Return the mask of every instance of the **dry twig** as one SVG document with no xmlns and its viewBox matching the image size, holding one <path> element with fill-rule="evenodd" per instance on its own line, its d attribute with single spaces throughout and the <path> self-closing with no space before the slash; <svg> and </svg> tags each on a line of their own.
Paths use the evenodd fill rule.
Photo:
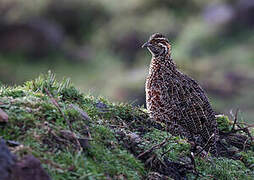
<svg viewBox="0 0 254 180">
<path fill-rule="evenodd" d="M 50 98 L 52 103 L 54 104 L 62 115 L 64 119 L 68 126 L 69 126 L 70 130 L 72 130 L 72 127 L 69 121 L 61 109 L 57 101 L 56 100 L 48 90 L 47 88 L 44 88 L 45 91 Z"/>
<path fill-rule="evenodd" d="M 214 132 L 209 138 L 207 142 L 203 148 L 202 146 L 202 149 L 198 152 L 196 154 L 197 157 L 202 151 L 203 153 L 203 149 L 204 151 L 208 146 L 212 139 L 215 135 Z"/>
<path fill-rule="evenodd" d="M 238 118 L 239 107 L 238 109 L 237 107 L 237 109 L 234 116 L 234 122 L 232 127 L 231 132 L 235 130 L 235 126 L 237 122 Z"/>
<path fill-rule="evenodd" d="M 143 156 L 148 153 L 152 152 L 156 149 L 158 149 L 164 146 L 165 144 L 168 140 L 168 139 L 167 137 L 164 141 L 159 144 L 157 144 L 153 146 L 149 149 L 143 152 L 136 157 L 139 158 Z"/>
<path fill-rule="evenodd" d="M 91 119 L 87 113 L 77 106 L 73 104 L 71 104 L 70 107 L 74 109 L 78 112 L 79 112 L 80 116 L 81 114 L 82 119 L 87 121 L 90 122 L 91 120 Z M 84 128 L 87 132 L 88 138 L 90 141 L 92 139 L 91 136 L 90 132 L 89 127 L 85 125 Z"/>
</svg>

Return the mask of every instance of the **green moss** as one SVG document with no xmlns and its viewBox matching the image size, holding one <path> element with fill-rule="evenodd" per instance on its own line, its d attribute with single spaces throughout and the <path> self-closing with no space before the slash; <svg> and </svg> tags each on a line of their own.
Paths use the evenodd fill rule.
<svg viewBox="0 0 254 180">
<path fill-rule="evenodd" d="M 242 160 L 246 165 L 247 166 L 252 170 L 254 170 L 254 152 L 249 150 L 250 151 L 244 152 L 239 153 L 242 155 Z"/>
<path fill-rule="evenodd" d="M 125 150 L 120 147 L 116 142 L 117 142 L 113 133 L 111 130 L 103 126 L 100 126 L 100 125 L 93 128 L 92 133 L 94 134 L 93 139 L 91 146 L 88 151 L 89 156 L 93 157 L 96 161 L 92 164 L 101 171 L 106 171 L 108 175 L 113 176 L 111 177 L 118 175 L 123 174 L 129 179 L 138 179 L 143 176 L 145 172 L 144 169 L 143 164 L 137 160 L 134 156 L 130 154 Z"/>
<path fill-rule="evenodd" d="M 200 179 L 221 179 L 225 180 L 238 179 L 249 179 L 249 180 L 254 178 L 254 172 L 249 169 L 245 167 L 244 163 L 241 162 L 241 161 L 223 158 L 213 158 L 212 160 L 208 160 L 200 158 L 196 160 L 197 170 L 199 172 L 201 172 L 199 180 Z M 195 176 L 191 175 L 188 177 L 191 179 L 195 179 Z"/>
<path fill-rule="evenodd" d="M 230 121 L 228 117 L 224 115 L 217 115 L 216 118 L 216 122 L 217 120 L 219 130 L 225 132 L 229 132 L 231 130 L 232 126 L 230 123 Z"/>
<path fill-rule="evenodd" d="M 180 158 L 190 154 L 190 145 L 186 140 L 181 138 L 177 136 L 173 136 L 170 134 L 164 131 L 161 131 L 156 129 L 148 133 L 144 136 L 144 139 L 146 143 L 149 142 L 149 144 L 145 144 L 145 149 L 149 149 L 157 144 L 159 144 L 163 142 L 167 137 L 168 139 L 168 140 L 163 148 L 158 149 L 154 152 L 162 159 L 162 155 L 167 157 L 171 160 L 176 161 Z"/>
</svg>

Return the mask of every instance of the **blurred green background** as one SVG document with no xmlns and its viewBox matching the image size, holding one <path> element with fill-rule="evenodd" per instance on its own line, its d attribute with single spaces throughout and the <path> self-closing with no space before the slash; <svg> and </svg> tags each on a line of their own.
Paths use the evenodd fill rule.
<svg viewBox="0 0 254 180">
<path fill-rule="evenodd" d="M 129 0 L 125 1 L 111 0 L 0 0 L 0 82 L 4 84 L 19 84 L 37 77 L 40 73 L 46 73 L 50 68 L 60 80 L 64 77 L 70 77 L 75 85 L 82 91 L 96 96 L 100 95 L 105 96 L 114 101 L 130 102 L 134 105 L 144 105 L 145 101 L 144 85 L 151 57 L 148 51 L 140 47 L 152 33 L 159 32 L 165 34 L 173 44 L 173 57 L 180 69 L 199 81 L 209 95 L 211 102 L 217 113 L 229 114 L 239 108 L 241 112 L 239 117 L 249 122 L 254 122 L 254 31 L 254 0 L 216 0 L 212 1 L 206 0 Z"/>
</svg>

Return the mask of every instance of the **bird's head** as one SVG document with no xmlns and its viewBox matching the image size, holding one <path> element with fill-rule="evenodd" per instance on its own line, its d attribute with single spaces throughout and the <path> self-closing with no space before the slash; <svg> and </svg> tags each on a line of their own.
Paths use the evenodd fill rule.
<svg viewBox="0 0 254 180">
<path fill-rule="evenodd" d="M 142 48 L 146 47 L 151 53 L 154 57 L 164 56 L 169 55 L 170 57 L 171 51 L 171 46 L 169 41 L 166 37 L 159 33 L 154 33 L 156 34 L 151 35 L 148 41 L 142 45 Z"/>
</svg>

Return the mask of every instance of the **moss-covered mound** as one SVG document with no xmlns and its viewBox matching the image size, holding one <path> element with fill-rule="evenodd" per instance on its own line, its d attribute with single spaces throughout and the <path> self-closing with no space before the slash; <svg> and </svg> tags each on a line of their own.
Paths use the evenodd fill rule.
<svg viewBox="0 0 254 180">
<path fill-rule="evenodd" d="M 7 141 L 12 140 L 21 144 L 11 149 L 17 156 L 21 157 L 27 154 L 31 154 L 39 159 L 53 180 L 68 179 L 154 179 L 184 178 L 193 179 L 197 178 L 202 179 L 254 179 L 254 155 L 252 146 L 245 147 L 244 151 L 238 153 L 238 160 L 234 160 L 220 157 L 218 158 L 211 157 L 209 153 L 206 157 L 191 155 L 191 145 L 184 139 L 180 137 L 175 137 L 165 131 L 165 125 L 151 121 L 144 108 L 137 108 L 127 104 L 115 104 L 108 101 L 103 98 L 95 98 L 89 95 L 82 94 L 66 79 L 61 82 L 57 82 L 53 74 L 49 73 L 48 75 L 42 76 L 33 81 L 27 82 L 22 86 L 8 87 L 1 85 L 0 90 L 0 107 L 8 116 L 8 123 L 1 123 L 1 129 L 0 136 Z M 225 117 L 220 116 L 218 119 L 222 129 L 227 133 L 231 130 L 232 123 Z M 251 144 L 250 140 L 246 138 L 246 144 Z"/>
</svg>

